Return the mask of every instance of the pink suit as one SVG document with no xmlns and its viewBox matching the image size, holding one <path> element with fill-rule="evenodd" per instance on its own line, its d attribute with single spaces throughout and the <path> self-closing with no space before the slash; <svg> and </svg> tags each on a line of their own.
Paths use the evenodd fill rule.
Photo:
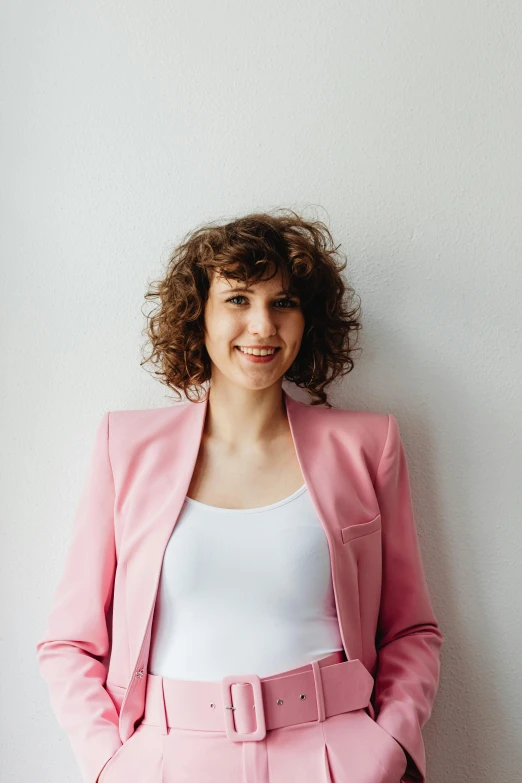
<svg viewBox="0 0 522 783">
<path fill-rule="evenodd" d="M 207 405 L 206 401 L 145 410 L 113 411 L 103 416 L 97 430 L 89 469 L 74 522 L 74 534 L 43 637 L 37 643 L 37 657 L 58 722 L 68 735 L 85 783 L 94 783 L 107 763 L 107 774 L 126 758 L 118 752 L 139 728 L 141 737 L 156 729 L 142 724 L 146 706 L 147 668 L 152 619 L 164 552 L 180 512 L 191 480 L 200 444 Z M 387 414 L 304 405 L 284 392 L 289 423 L 301 469 L 328 541 L 336 606 L 346 659 L 359 659 L 375 681 L 364 735 L 352 712 L 330 718 L 321 727 L 324 735 L 342 737 L 339 726 L 352 727 L 360 745 L 366 736 L 369 751 L 375 737 L 394 739 L 408 754 L 403 783 L 426 782 L 426 758 L 421 730 L 431 713 L 439 682 L 442 635 L 430 602 L 413 515 L 407 465 L 396 418 Z M 367 783 L 362 771 L 360 778 L 346 777 L 347 783 Z M 137 741 L 128 747 L 127 765 L 138 747 Z M 342 754 L 342 747 L 332 744 L 332 756 Z M 272 749 L 279 747 L 273 733 Z M 346 783 L 339 775 L 334 783 Z"/>
</svg>

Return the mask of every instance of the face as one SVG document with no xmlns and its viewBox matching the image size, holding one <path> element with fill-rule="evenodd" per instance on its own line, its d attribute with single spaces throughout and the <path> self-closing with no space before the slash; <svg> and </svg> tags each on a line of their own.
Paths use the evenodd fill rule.
<svg viewBox="0 0 522 783">
<path fill-rule="evenodd" d="M 247 291 L 242 282 L 219 277 L 215 273 L 211 282 L 208 299 L 205 306 L 205 343 L 212 365 L 212 379 L 222 375 L 233 383 L 252 390 L 263 389 L 279 381 L 293 362 L 300 348 L 305 321 L 298 297 L 289 297 L 282 291 L 282 277 L 280 271 L 276 277 L 253 284 Z M 265 356 L 248 355 L 240 348 L 277 349 Z"/>
</svg>

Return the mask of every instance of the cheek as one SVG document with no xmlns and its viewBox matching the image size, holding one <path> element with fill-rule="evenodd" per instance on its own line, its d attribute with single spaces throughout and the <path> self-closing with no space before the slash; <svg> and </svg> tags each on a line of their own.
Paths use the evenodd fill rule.
<svg viewBox="0 0 522 783">
<path fill-rule="evenodd" d="M 206 334 L 208 342 L 214 345 L 217 350 L 223 349 L 225 340 L 231 341 L 239 333 L 241 326 L 239 314 L 235 314 L 228 311 L 217 308 L 210 311 L 205 319 L 205 324 Z"/>
<path fill-rule="evenodd" d="M 234 346 L 239 340 L 242 333 L 235 323 L 235 319 L 225 317 L 220 321 L 215 321 L 212 329 L 207 331 L 206 343 L 207 351 L 210 357 L 215 363 L 220 364 L 233 360 L 235 350 Z"/>
<path fill-rule="evenodd" d="M 291 324 L 287 324 L 287 340 L 289 345 L 293 346 L 295 350 L 298 350 L 301 344 L 304 333 L 304 318 L 301 314 L 297 314 L 295 320 Z"/>
</svg>

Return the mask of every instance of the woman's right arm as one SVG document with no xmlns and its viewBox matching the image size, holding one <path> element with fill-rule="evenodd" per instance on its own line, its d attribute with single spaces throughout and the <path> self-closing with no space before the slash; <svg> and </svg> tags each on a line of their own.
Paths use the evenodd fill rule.
<svg viewBox="0 0 522 783">
<path fill-rule="evenodd" d="M 96 783 L 101 770 L 121 745 L 116 708 L 105 688 L 107 669 L 101 661 L 109 652 L 109 638 L 106 613 L 111 602 L 116 564 L 114 525 L 114 484 L 109 453 L 109 413 L 105 413 L 97 428 L 87 476 L 74 520 L 72 539 L 44 634 L 37 644 L 37 660 L 39 669 L 48 686 L 51 705 L 60 726 L 67 733 L 85 783 Z"/>
</svg>

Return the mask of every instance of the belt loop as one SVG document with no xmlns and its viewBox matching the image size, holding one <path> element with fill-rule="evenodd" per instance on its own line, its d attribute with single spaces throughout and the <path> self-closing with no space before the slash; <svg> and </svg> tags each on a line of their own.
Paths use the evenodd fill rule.
<svg viewBox="0 0 522 783">
<path fill-rule="evenodd" d="M 325 720 L 325 710 L 323 686 L 321 670 L 318 661 L 312 661 L 311 664 L 314 676 L 318 715 L 317 721 L 320 722 Z"/>
<path fill-rule="evenodd" d="M 165 701 L 164 684 L 164 679 L 162 676 L 160 679 L 160 689 L 161 707 L 160 711 L 161 715 L 160 717 L 161 725 L 161 733 L 164 735 L 168 735 L 168 730 L 167 713 Z"/>
</svg>

